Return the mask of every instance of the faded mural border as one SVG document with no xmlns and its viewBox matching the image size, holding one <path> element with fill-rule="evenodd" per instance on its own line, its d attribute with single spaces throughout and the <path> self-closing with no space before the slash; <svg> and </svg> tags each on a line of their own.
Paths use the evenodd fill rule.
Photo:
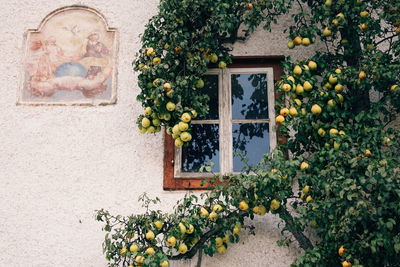
<svg viewBox="0 0 400 267">
<path fill-rule="evenodd" d="M 83 5 L 72 5 L 68 6 L 65 6 L 54 10 L 45 16 L 45 17 L 40 23 L 37 29 L 28 29 L 24 32 L 22 48 L 24 49 L 22 55 L 22 65 L 20 68 L 20 82 L 17 93 L 17 105 L 42 106 L 94 106 L 111 105 L 117 103 L 117 76 L 118 72 L 117 68 L 118 64 L 119 44 L 119 33 L 117 29 L 118 28 L 110 27 L 106 18 L 101 12 L 94 8 Z M 111 74 L 112 79 L 111 98 L 108 100 L 89 100 L 91 99 L 72 102 L 54 101 L 44 102 L 26 101 L 22 98 L 25 85 L 25 74 L 28 52 L 28 38 L 31 33 L 40 33 L 48 21 L 58 14 L 69 10 L 82 10 L 91 12 L 100 18 L 104 25 L 106 32 L 114 32 L 113 48 L 113 61 L 114 67 Z"/>
</svg>

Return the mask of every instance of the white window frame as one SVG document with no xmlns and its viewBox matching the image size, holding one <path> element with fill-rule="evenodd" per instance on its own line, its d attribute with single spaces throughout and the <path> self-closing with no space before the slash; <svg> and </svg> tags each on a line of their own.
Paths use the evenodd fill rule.
<svg viewBox="0 0 400 267">
<path fill-rule="evenodd" d="M 259 123 L 269 123 L 269 136 L 270 152 L 277 146 L 277 138 L 275 128 L 275 104 L 274 81 L 273 79 L 274 75 L 272 67 L 250 67 L 248 68 L 240 68 L 210 69 L 205 75 L 218 75 L 219 79 L 218 86 L 218 109 L 219 115 L 217 120 L 193 120 L 191 124 L 219 124 L 219 163 L 220 171 L 216 173 L 184 172 L 181 171 L 182 152 L 182 147 L 175 147 L 174 172 L 175 178 L 203 178 L 212 177 L 216 174 L 222 174 L 233 173 L 233 138 L 232 127 L 233 123 L 250 123 L 254 122 Z M 268 119 L 248 119 L 232 120 L 232 113 L 231 94 L 232 96 L 231 77 L 232 74 L 264 74 L 264 72 L 267 76 Z"/>
</svg>

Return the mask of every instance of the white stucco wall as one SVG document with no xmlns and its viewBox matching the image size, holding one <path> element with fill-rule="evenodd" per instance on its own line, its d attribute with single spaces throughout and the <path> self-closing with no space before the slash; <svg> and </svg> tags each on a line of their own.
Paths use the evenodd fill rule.
<svg viewBox="0 0 400 267">
<path fill-rule="evenodd" d="M 0 106 L 0 266 L 106 266 L 101 245 L 104 234 L 101 230 L 102 225 L 94 220 L 94 210 L 102 208 L 109 209 L 112 213 L 129 214 L 141 211 L 136 199 L 143 192 L 149 192 L 151 196 L 159 196 L 162 200 L 161 208 L 168 212 L 175 202 L 185 192 L 166 192 L 162 190 L 162 170 L 163 150 L 162 135 L 152 136 L 139 134 L 135 125 L 136 116 L 143 110 L 135 98 L 139 91 L 136 76 L 131 69 L 131 62 L 140 47 L 139 36 L 148 20 L 157 10 L 157 0 L 90 0 L 80 1 L 58 0 L 0 0 L 0 47 L 1 51 L 0 78 L 1 97 Z M 100 11 L 108 20 L 109 26 L 119 28 L 118 81 L 118 100 L 116 105 L 93 107 L 71 106 L 16 106 L 16 97 L 20 79 L 20 70 L 22 62 L 23 35 L 27 28 L 36 28 L 44 17 L 54 9 L 73 4 L 87 5 Z M 280 267 L 289 266 L 299 252 L 294 248 L 278 247 L 275 242 L 279 239 L 278 220 L 273 216 L 266 216 L 256 222 L 256 237 L 244 235 L 240 245 L 232 245 L 226 254 L 203 260 L 203 266 L 261 266 Z M 288 55 L 285 36 L 278 30 L 270 34 L 260 30 L 245 43 L 236 43 L 234 55 Z M 173 264 L 175 266 L 194 266 L 196 260 Z M 296 53 L 303 53 L 298 49 Z"/>
</svg>

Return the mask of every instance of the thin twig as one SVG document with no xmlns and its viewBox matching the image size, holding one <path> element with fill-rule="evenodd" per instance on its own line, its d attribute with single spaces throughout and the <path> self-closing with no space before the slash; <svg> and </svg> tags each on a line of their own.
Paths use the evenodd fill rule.
<svg viewBox="0 0 400 267">
<path fill-rule="evenodd" d="M 388 40 L 392 40 L 393 38 L 397 36 L 397 34 L 394 34 L 394 35 L 387 37 L 375 43 L 375 47 L 376 46 Z"/>
</svg>

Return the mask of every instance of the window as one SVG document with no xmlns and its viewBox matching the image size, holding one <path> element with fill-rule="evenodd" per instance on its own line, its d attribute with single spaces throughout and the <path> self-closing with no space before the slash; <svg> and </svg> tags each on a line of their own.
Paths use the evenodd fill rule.
<svg viewBox="0 0 400 267">
<path fill-rule="evenodd" d="M 209 108 L 209 114 L 204 118 L 192 120 L 192 140 L 187 146 L 180 148 L 175 148 L 171 136 L 165 135 L 164 176 L 164 189 L 168 190 L 191 189 L 204 189 L 207 185 L 201 186 L 201 182 L 204 178 L 211 177 L 212 173 L 200 173 L 198 169 L 212 161 L 214 165 L 212 171 L 218 174 L 240 172 L 244 166 L 240 156 L 235 152 L 240 152 L 249 159 L 249 164 L 257 164 L 264 153 L 269 153 L 276 145 L 276 140 L 274 106 L 275 97 L 274 90 L 274 83 L 281 75 L 280 61 L 283 57 L 267 58 L 248 57 L 244 58 L 239 57 L 227 68 L 223 70 L 217 69 L 211 69 L 204 78 L 206 86 L 202 89 L 210 96 Z"/>
</svg>

